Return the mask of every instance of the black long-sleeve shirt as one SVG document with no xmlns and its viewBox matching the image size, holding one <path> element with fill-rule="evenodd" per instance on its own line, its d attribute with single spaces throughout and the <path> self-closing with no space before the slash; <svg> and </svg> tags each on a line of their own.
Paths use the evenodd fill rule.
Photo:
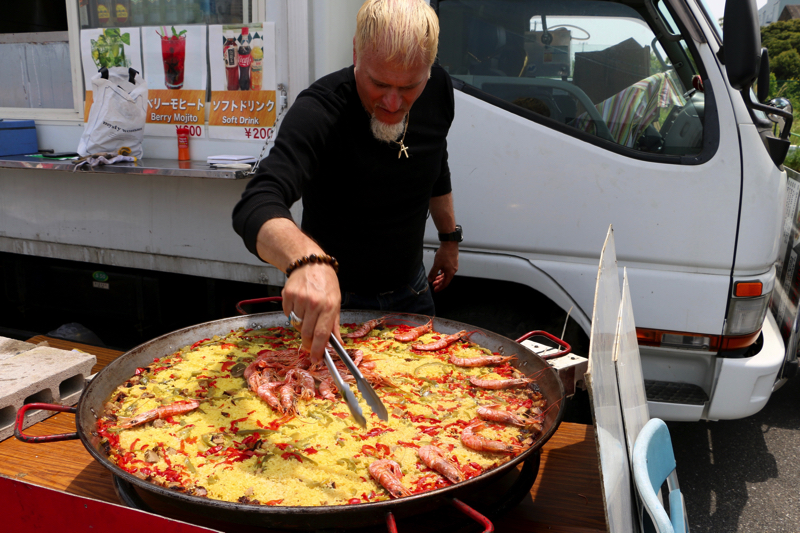
<svg viewBox="0 0 800 533">
<path fill-rule="evenodd" d="M 233 211 L 233 225 L 249 250 L 256 255 L 256 239 L 259 229 L 267 220 L 278 217 L 291 218 L 289 207 L 302 196 L 303 202 L 302 229 L 340 263 L 339 280 L 342 289 L 363 294 L 373 294 L 396 289 L 411 281 L 422 258 L 422 243 L 430 197 L 450 193 L 451 187 L 447 155 L 446 137 L 454 116 L 453 86 L 448 74 L 435 64 L 424 90 L 410 110 L 405 142 L 409 157 L 398 157 L 399 145 L 376 140 L 370 131 L 369 116 L 358 97 L 353 66 L 323 77 L 300 94 L 285 116 L 275 143 Z"/>
</svg>

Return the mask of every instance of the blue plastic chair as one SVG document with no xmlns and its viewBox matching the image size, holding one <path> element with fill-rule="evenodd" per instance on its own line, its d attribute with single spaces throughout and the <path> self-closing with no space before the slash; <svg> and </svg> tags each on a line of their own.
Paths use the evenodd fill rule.
<svg viewBox="0 0 800 533">
<path fill-rule="evenodd" d="M 638 435 L 634 444 L 633 455 L 633 470 L 635 486 L 642 504 L 639 518 L 643 533 L 655 531 L 657 533 L 688 533 L 689 529 L 684 500 L 679 488 L 676 470 L 676 465 L 669 431 L 663 420 L 654 418 L 647 422 Z M 668 515 L 658 495 L 665 480 L 667 483 L 670 514 Z"/>
</svg>

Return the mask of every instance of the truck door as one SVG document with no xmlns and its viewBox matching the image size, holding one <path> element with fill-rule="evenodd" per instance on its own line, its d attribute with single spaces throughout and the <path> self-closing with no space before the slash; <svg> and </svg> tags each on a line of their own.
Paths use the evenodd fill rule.
<svg viewBox="0 0 800 533">
<path fill-rule="evenodd" d="M 727 91 L 708 44 L 695 27 L 692 35 L 661 1 L 642 0 L 620 3 L 601 0 L 441 0 L 437 5 L 441 26 L 439 59 L 456 83 L 456 117 L 448 139 L 457 215 L 468 235 L 461 273 L 470 272 L 469 250 L 524 257 L 563 287 L 590 317 L 598 255 L 609 224 L 614 225 L 619 263 L 628 267 L 638 327 L 719 334 L 723 326 L 735 245 L 741 170 L 736 126 Z"/>
</svg>

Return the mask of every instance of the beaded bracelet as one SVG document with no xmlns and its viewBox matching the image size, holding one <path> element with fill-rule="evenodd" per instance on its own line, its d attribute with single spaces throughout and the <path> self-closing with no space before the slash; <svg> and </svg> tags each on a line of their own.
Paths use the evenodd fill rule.
<svg viewBox="0 0 800 533">
<path fill-rule="evenodd" d="M 337 260 L 333 257 L 329 255 L 322 255 L 310 254 L 312 255 L 305 256 L 290 263 L 286 270 L 285 276 L 288 278 L 293 271 L 302 266 L 313 263 L 322 263 L 327 264 L 333 268 L 337 274 L 339 265 Z"/>
</svg>

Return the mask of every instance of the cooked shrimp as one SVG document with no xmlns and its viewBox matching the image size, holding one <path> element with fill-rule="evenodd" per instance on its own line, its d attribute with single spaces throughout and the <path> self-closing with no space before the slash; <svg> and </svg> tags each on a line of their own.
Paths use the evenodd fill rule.
<svg viewBox="0 0 800 533">
<path fill-rule="evenodd" d="M 407 488 L 403 486 L 399 479 L 403 475 L 399 464 L 392 460 L 386 459 L 381 459 L 371 463 L 368 468 L 370 475 L 384 487 L 394 499 L 404 496 L 410 496 L 411 492 Z"/>
<path fill-rule="evenodd" d="M 336 389 L 331 377 L 326 378 L 328 379 L 323 379 L 319 385 L 319 391 L 322 398 L 327 400 L 336 401 L 335 393 Z"/>
<path fill-rule="evenodd" d="M 457 366 L 468 367 L 478 367 L 501 364 L 511 360 L 517 359 L 515 355 L 509 356 L 485 355 L 476 357 L 466 358 L 458 357 L 454 355 L 449 355 L 449 362 Z"/>
<path fill-rule="evenodd" d="M 383 318 L 373 319 L 365 322 L 352 332 L 342 335 L 342 337 L 347 338 L 353 339 L 357 338 L 361 338 L 365 336 L 373 329 L 384 323 L 387 317 L 381 317 Z"/>
<path fill-rule="evenodd" d="M 464 476 L 456 464 L 445 457 L 441 449 L 433 445 L 424 445 L 417 450 L 417 454 L 425 465 L 441 474 L 452 482 L 455 483 L 465 480 Z"/>
<path fill-rule="evenodd" d="M 270 381 L 262 378 L 255 392 L 259 397 L 261 399 L 265 401 L 274 410 L 284 415 L 284 409 L 274 391 L 277 387 L 281 386 L 281 382 Z"/>
<path fill-rule="evenodd" d="M 417 340 L 421 336 L 426 333 L 431 332 L 433 328 L 432 317 L 428 323 L 411 329 L 401 333 L 394 333 L 394 339 L 401 342 L 411 342 Z"/>
<path fill-rule="evenodd" d="M 470 383 L 475 386 L 480 388 L 496 390 L 520 387 L 526 386 L 534 381 L 533 379 L 525 378 L 507 379 L 503 380 L 481 379 L 473 376 L 469 378 Z"/>
<path fill-rule="evenodd" d="M 304 400 L 310 400 L 314 398 L 315 394 L 315 385 L 314 378 L 308 371 L 298 368 L 293 368 L 286 373 L 286 382 L 293 382 L 297 384 L 301 390 L 300 397 Z"/>
<path fill-rule="evenodd" d="M 279 387 L 280 403 L 284 411 L 288 414 L 297 414 L 295 402 L 295 394 L 291 383 L 286 382 L 281 386 Z"/>
<path fill-rule="evenodd" d="M 438 340 L 431 343 L 423 344 L 415 344 L 411 346 L 413 350 L 428 351 L 434 351 L 442 349 L 472 334 L 478 330 L 474 330 L 468 333 L 464 330 L 451 335 L 444 335 Z"/>
<path fill-rule="evenodd" d="M 484 406 L 478 407 L 477 412 L 478 416 L 484 420 L 503 423 L 513 425 L 519 427 L 533 427 L 541 432 L 541 420 L 534 418 L 523 417 L 511 412 L 494 409 L 498 405 Z"/>
<path fill-rule="evenodd" d="M 461 440 L 464 445 L 469 448 L 477 451 L 498 453 L 513 454 L 523 451 L 526 447 L 519 445 L 509 444 L 499 441 L 487 439 L 474 432 L 479 431 L 486 426 L 480 421 L 475 421 L 465 428 L 461 434 Z"/>
<path fill-rule="evenodd" d="M 179 401 L 168 405 L 164 405 L 125 420 L 119 427 L 126 429 L 154 420 L 166 418 L 171 416 L 188 413 L 199 407 L 200 400 L 188 400 L 186 401 Z"/>
</svg>

